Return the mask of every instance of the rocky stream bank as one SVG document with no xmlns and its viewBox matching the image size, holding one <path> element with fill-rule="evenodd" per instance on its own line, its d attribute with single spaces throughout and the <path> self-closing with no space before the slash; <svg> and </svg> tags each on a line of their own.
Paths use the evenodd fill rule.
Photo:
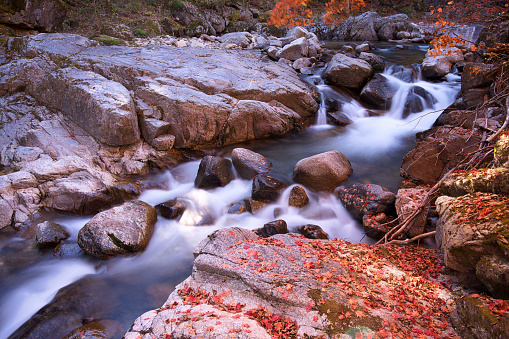
<svg viewBox="0 0 509 339">
<path fill-rule="evenodd" d="M 207 148 L 284 135 L 311 125 L 320 103 L 316 90 L 302 81 L 297 74 L 309 72 L 313 66 L 326 66 L 322 78 L 355 94 L 374 112 L 390 103 L 395 92 L 380 73 L 385 67 L 381 58 L 370 52 L 370 42 L 345 46 L 339 54 L 324 50 L 315 34 L 298 28 L 282 39 L 242 32 L 218 37 L 203 36 L 195 39 L 160 38 L 149 43 L 137 40 L 138 47 L 100 45 L 84 37 L 66 34 L 46 34 L 10 39 L 0 70 L 0 104 L 2 112 L 0 198 L 2 233 L 31 237 L 42 247 L 53 246 L 66 237 L 65 230 L 40 222 L 36 214 L 44 209 L 94 216 L 81 231 L 71 253 L 86 253 L 103 259 L 143 251 L 151 237 L 156 217 L 182 218 L 193 209 L 177 199 L 155 207 L 134 199 L 146 188 L 132 177 L 171 167 L 186 160 L 203 158 L 194 185 L 207 190 L 227 185 L 236 174 L 254 183 L 250 197 L 231 206 L 233 212 L 254 213 L 279 197 L 289 184 L 270 175 L 270 163 L 263 156 L 238 147 L 230 159 L 213 155 Z M 286 223 L 274 214 L 274 222 L 254 231 L 240 228 L 222 229 L 211 234 L 196 247 L 193 274 L 176 288 L 162 308 L 147 312 L 136 320 L 124 338 L 304 337 L 339 338 L 409 336 L 440 337 L 507 338 L 509 324 L 506 299 L 509 280 L 507 213 L 509 136 L 505 131 L 490 141 L 489 137 L 507 121 L 507 108 L 493 82 L 504 73 L 498 66 L 481 64 L 478 55 L 454 50 L 436 58 L 427 56 L 421 65 L 422 75 L 433 81 L 448 75 L 453 66 L 462 70 L 462 96 L 440 116 L 434 128 L 417 134 L 418 146 L 404 157 L 401 172 L 408 180 L 397 193 L 376 185 L 340 186 L 353 173 L 349 161 L 339 151 L 320 154 L 297 163 L 293 173 L 292 207 L 306 206 L 307 191 L 333 193 L 355 218 L 362 221 L 368 235 L 382 239 L 399 217 L 402 222 L 417 209 L 433 185 L 438 182 L 436 237 L 447 270 L 456 272 L 463 287 L 482 289 L 499 300 L 477 294 L 465 295 L 453 277 L 445 276 L 438 256 L 433 251 L 412 247 L 354 245 L 341 240 L 316 239 L 328 236 L 315 225 L 302 225 L 307 237 L 287 233 Z M 103 325 L 106 338 L 119 336 L 117 328 L 101 318 L 81 327 L 84 316 L 75 311 L 60 328 L 64 337 L 72 338 Z M 54 330 L 51 303 L 14 333 L 12 338 L 36 336 Z M 433 97 L 417 86 L 407 101 L 407 116 L 419 111 L 418 106 L 432 106 Z M 428 227 L 427 208 L 403 230 L 407 237 L 420 236 Z M 192 219 L 195 225 L 206 225 L 210 220 L 206 214 Z M 416 70 L 401 70 L 402 79 L 418 76 Z M 483 158 L 475 152 L 485 146 L 495 150 Z M 330 121 L 339 114 L 337 108 L 328 107 Z M 462 170 L 449 175 L 449 171 L 462 162 Z M 12 274 L 7 266 L 1 265 L 4 275 Z M 495 98 L 486 105 L 485 97 Z"/>
</svg>

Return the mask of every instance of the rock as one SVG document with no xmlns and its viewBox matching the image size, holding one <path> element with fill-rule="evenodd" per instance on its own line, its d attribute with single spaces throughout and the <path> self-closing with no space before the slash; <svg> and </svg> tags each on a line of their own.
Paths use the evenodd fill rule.
<svg viewBox="0 0 509 339">
<path fill-rule="evenodd" d="M 447 177 L 441 185 L 439 190 L 442 194 L 454 197 L 458 197 L 470 193 L 481 192 L 498 194 L 503 195 L 509 195 L 509 169 L 503 168 L 484 169 L 480 168 L 469 171 L 456 172 Z"/>
<path fill-rule="evenodd" d="M 77 243 L 69 243 L 61 242 L 54 248 L 53 253 L 53 257 L 60 258 L 69 258 L 78 257 L 84 255 L 85 253 L 79 246 Z"/>
<path fill-rule="evenodd" d="M 396 33 L 396 39 L 398 40 L 409 39 L 411 36 L 412 35 L 408 32 L 404 31 L 401 31 Z"/>
<path fill-rule="evenodd" d="M 357 56 L 357 54 L 353 46 L 347 45 L 343 45 L 340 50 L 340 52 L 348 57 L 352 58 L 356 58 Z"/>
<path fill-rule="evenodd" d="M 44 247 L 55 246 L 63 240 L 67 239 L 70 235 L 65 229 L 64 227 L 58 224 L 49 221 L 45 221 L 45 222 L 37 224 L 36 229 L 36 242 L 39 247 Z"/>
<path fill-rule="evenodd" d="M 388 41 L 399 37 L 396 35 L 399 33 L 406 36 L 408 36 L 402 32 L 409 33 L 414 29 L 407 15 L 405 14 L 396 14 L 390 16 L 381 18 L 377 18 L 374 26 L 377 33 L 378 38 L 383 41 Z M 408 35 L 409 38 L 412 35 Z"/>
<path fill-rule="evenodd" d="M 327 112 L 327 115 L 328 123 L 333 124 L 339 126 L 345 126 L 349 125 L 353 122 L 352 121 L 345 113 L 337 112 Z"/>
<path fill-rule="evenodd" d="M 39 56 L 45 56 L 52 60 L 59 61 L 65 61 L 70 57 L 79 53 L 91 46 L 92 41 L 85 37 L 73 34 L 61 33 L 41 33 L 41 34 L 19 38 L 13 38 L 11 45 L 11 49 L 20 55 L 29 58 L 33 58 Z"/>
<path fill-rule="evenodd" d="M 175 136 L 173 135 L 163 135 L 153 139 L 150 144 L 155 149 L 159 151 L 167 151 L 172 149 L 175 143 Z"/>
<path fill-rule="evenodd" d="M 370 64 L 363 60 L 351 58 L 339 53 L 334 56 L 324 71 L 322 77 L 333 84 L 353 89 L 360 89 L 365 84 L 372 73 L 372 68 Z"/>
<path fill-rule="evenodd" d="M 425 58 L 422 63 L 422 74 L 425 78 L 429 79 L 433 79 L 440 78 L 444 76 L 450 72 L 451 68 L 451 64 L 445 56 L 441 56 L 431 57 L 431 56 Z"/>
<path fill-rule="evenodd" d="M 229 33 L 219 37 L 217 37 L 217 40 L 224 44 L 229 44 L 229 43 L 237 45 L 243 48 L 248 47 L 252 40 L 253 40 L 253 36 L 250 33 L 246 32 L 236 32 L 232 33 Z"/>
<path fill-rule="evenodd" d="M 477 63 L 467 63 L 463 69 L 461 80 L 462 92 L 475 88 L 482 88 L 490 86 L 495 79 L 499 70 L 496 66 L 491 64 Z"/>
<path fill-rule="evenodd" d="M 119 255 L 131 254 L 142 251 L 146 248 L 154 230 L 155 223 L 157 219 L 157 215 L 155 209 L 151 206 L 141 201 L 133 200 L 95 215 L 79 232 L 78 237 L 78 245 L 87 253 L 102 259 L 107 259 Z"/>
<path fill-rule="evenodd" d="M 297 70 L 298 70 L 309 67 L 312 65 L 310 59 L 308 58 L 300 58 L 296 60 L 293 63 L 292 67 Z"/>
<path fill-rule="evenodd" d="M 425 109 L 432 108 L 437 101 L 435 97 L 430 93 L 421 87 L 419 86 L 413 86 L 408 93 L 405 104 L 403 110 L 402 117 L 405 118 L 409 115 L 413 113 L 417 113 L 421 112 Z"/>
<path fill-rule="evenodd" d="M 247 207 L 245 202 L 235 202 L 237 203 L 232 203 L 229 207 L 227 213 L 230 214 L 241 214 L 245 212 L 247 212 Z"/>
<path fill-rule="evenodd" d="M 175 45 L 177 45 L 175 46 L 179 48 L 186 47 L 187 47 L 187 43 L 186 40 L 180 39 L 182 40 L 178 40 Z"/>
<path fill-rule="evenodd" d="M 15 26 L 22 28 L 35 29 L 39 29 L 46 32 L 52 31 L 61 26 L 66 16 L 66 4 L 57 0 L 34 0 L 30 1 L 26 0 L 22 0 L 16 1 L 12 0 L 8 0 L 2 3 L 2 10 L 0 13 L 0 24 L 5 24 Z"/>
<path fill-rule="evenodd" d="M 278 59 L 282 58 L 294 61 L 300 58 L 308 56 L 308 52 L 309 46 L 307 39 L 303 37 L 293 41 L 285 46 L 277 52 L 276 57 Z"/>
<path fill-rule="evenodd" d="M 507 243 L 507 234 L 503 232 L 504 228 L 504 223 L 509 221 L 509 215 L 505 212 L 509 202 L 507 198 L 493 194 L 483 193 L 475 193 L 456 198 L 441 196 L 435 202 L 439 216 L 436 233 L 437 244 L 444 256 L 444 260 L 447 267 L 460 272 L 475 272 L 476 265 L 483 257 L 493 255 L 508 258 L 509 254 L 504 244 Z M 494 210 L 498 212 L 488 213 Z M 478 211 L 475 215 L 472 211 Z"/>
<path fill-rule="evenodd" d="M 1 230 L 12 225 L 13 219 L 14 211 L 7 201 L 4 201 L 6 200 L 0 198 L 0 230 Z"/>
<path fill-rule="evenodd" d="M 417 187 L 415 188 L 403 188 L 398 190 L 395 203 L 396 213 L 401 223 L 414 212 L 420 205 L 423 201 L 428 191 L 428 189 Z M 427 222 L 428 210 L 424 209 L 415 220 L 413 224 L 404 231 L 411 238 L 424 233 L 426 222 Z"/>
<path fill-rule="evenodd" d="M 385 69 L 385 63 L 383 58 L 382 57 L 372 53 L 362 52 L 361 52 L 359 56 L 359 59 L 366 61 L 371 65 L 374 72 L 383 72 Z"/>
<path fill-rule="evenodd" d="M 391 75 L 392 75 L 401 80 L 408 83 L 412 83 L 416 82 L 419 78 L 419 76 L 417 72 L 414 68 L 405 67 L 401 66 L 391 66 L 390 71 L 391 69 Z"/>
<path fill-rule="evenodd" d="M 188 204 L 185 200 L 177 198 L 178 199 L 172 199 L 156 205 L 155 208 L 158 214 L 165 218 L 170 219 L 175 219 L 180 218 L 186 209 Z"/>
<path fill-rule="evenodd" d="M 320 191 L 331 192 L 342 183 L 346 181 L 353 171 L 350 163 L 346 157 L 339 151 L 329 151 L 300 160 L 295 166 L 293 171 L 292 178 L 295 182 L 315 191 Z"/>
<path fill-rule="evenodd" d="M 436 127 L 424 132 L 417 133 L 418 142 L 416 147 L 404 156 L 400 172 L 402 177 L 427 184 L 434 184 L 445 174 L 454 167 L 465 157 L 461 154 L 467 154 L 476 149 L 480 140 L 479 136 L 472 135 L 470 131 L 462 128 L 445 126 L 443 127 Z"/>
<path fill-rule="evenodd" d="M 509 299 L 509 262 L 507 258 L 496 256 L 483 256 L 477 263 L 475 268 L 476 270 L 476 275 L 479 279 L 486 287 L 493 297 L 500 299 Z"/>
<path fill-rule="evenodd" d="M 62 338 L 75 328 L 81 326 L 84 318 L 100 319 L 106 317 L 114 312 L 119 303 L 114 290 L 94 274 L 90 274 L 79 280 L 60 289 L 51 301 L 38 311 L 11 335 L 12 338 Z"/>
<path fill-rule="evenodd" d="M 267 238 L 273 236 L 277 234 L 284 234 L 288 233 L 287 225 L 285 221 L 283 220 L 277 220 L 264 224 L 263 228 L 260 228 L 253 230 L 254 233 L 263 238 Z"/>
<path fill-rule="evenodd" d="M 364 52 L 368 52 L 370 49 L 369 43 L 364 43 L 355 47 L 355 52 L 358 54 L 360 54 Z"/>
<path fill-rule="evenodd" d="M 269 204 L 265 202 L 259 201 L 252 199 L 245 199 L 244 201 L 247 211 L 252 214 L 255 214 L 262 209 L 269 205 Z"/>
<path fill-rule="evenodd" d="M 386 78 L 379 74 L 375 74 L 371 80 L 366 84 L 362 90 L 360 95 L 360 99 L 380 109 L 389 110 L 393 97 L 397 89 L 390 86 Z"/>
<path fill-rule="evenodd" d="M 239 176 L 245 179 L 250 180 L 257 174 L 266 174 L 270 172 L 272 164 L 268 159 L 257 153 L 247 149 L 243 148 L 234 148 L 231 155 L 233 165 Z"/>
<path fill-rule="evenodd" d="M 292 40 L 296 40 L 300 38 L 304 37 L 307 39 L 309 39 L 315 37 L 317 36 L 313 33 L 310 33 L 309 31 L 304 28 L 300 26 L 296 26 L 288 31 L 287 36 L 292 38 Z"/>
<path fill-rule="evenodd" d="M 384 213 L 380 213 L 375 215 L 367 213 L 369 214 L 364 214 L 362 218 L 362 222 L 365 234 L 370 238 L 378 240 L 383 238 L 390 229 L 384 224 L 390 221 L 386 219 L 386 215 Z"/>
<path fill-rule="evenodd" d="M 129 27 L 123 24 L 109 23 L 107 23 L 103 25 L 101 29 L 101 33 L 110 37 L 116 38 L 129 41 L 134 39 L 134 35 Z"/>
<path fill-rule="evenodd" d="M 72 331 L 62 339 L 113 339 L 121 337 L 124 331 L 123 326 L 118 322 L 111 320 L 104 319 L 106 320 L 101 320 L 93 321 L 77 328 Z"/>
<path fill-rule="evenodd" d="M 380 213 L 386 213 L 391 212 L 394 208 L 394 203 L 396 199 L 396 195 L 385 188 L 374 184 L 355 184 L 347 187 L 342 186 L 338 187 L 334 190 L 334 193 L 338 199 L 355 219 L 362 220 L 364 215 L 376 215 Z"/>
<path fill-rule="evenodd" d="M 375 30 L 375 20 L 379 17 L 377 13 L 368 11 L 358 16 L 354 17 L 349 17 L 345 24 L 347 33 L 345 39 L 345 40 L 360 41 L 379 41 L 377 34 Z"/>
<path fill-rule="evenodd" d="M 298 232 L 305 236 L 304 237 L 311 239 L 329 239 L 329 237 L 327 233 L 323 231 L 323 230 L 320 226 L 316 225 L 308 224 L 309 225 L 304 225 L 300 226 L 297 228 Z"/>
<path fill-rule="evenodd" d="M 195 187 L 203 189 L 211 189 L 219 187 L 224 187 L 233 180 L 234 176 L 232 168 L 232 164 L 230 160 L 221 157 L 215 156 L 206 156 L 201 160 L 198 171 L 195 181 Z"/>
<path fill-rule="evenodd" d="M 507 168 L 509 168 L 509 136 L 507 133 L 503 133 L 499 135 L 499 136 L 496 140 L 494 151 L 494 157 L 495 163 L 499 166 Z"/>
<path fill-rule="evenodd" d="M 273 202 L 277 201 L 281 193 L 288 185 L 284 182 L 277 179 L 271 176 L 263 174 L 256 174 L 253 180 L 252 189 L 252 199 L 265 202 Z"/>
<path fill-rule="evenodd" d="M 314 240 L 291 234 L 279 234 L 269 238 L 260 239 L 251 231 L 239 228 L 229 228 L 216 231 L 203 240 L 194 251 L 195 257 L 193 275 L 177 287 L 162 307 L 141 315 L 125 335 L 125 339 L 136 339 L 140 334 L 148 338 L 158 338 L 168 334 L 174 337 L 188 337 L 191 328 L 192 336 L 208 338 L 234 336 L 247 339 L 264 338 L 281 335 L 274 329 L 282 325 L 288 338 L 309 337 L 328 337 L 330 333 L 339 338 L 354 338 L 356 333 L 370 335 L 384 328 L 383 321 L 390 321 L 394 310 L 400 300 L 395 300 L 394 294 L 405 295 L 417 305 L 431 309 L 444 307 L 445 317 L 433 321 L 437 326 L 448 317 L 453 301 L 449 291 L 407 266 L 397 267 L 391 263 L 403 259 L 411 264 L 419 258 L 431 259 L 435 264 L 434 253 L 420 248 L 415 256 L 403 248 L 390 246 L 390 250 L 371 248 L 376 252 L 368 254 L 366 245 L 351 244 L 340 239 L 328 240 Z M 354 296 L 356 289 L 344 282 L 351 279 L 362 280 L 362 290 L 369 297 L 383 284 L 386 292 L 377 295 L 383 300 L 367 302 L 368 298 Z M 434 298 L 422 297 L 424 291 L 399 282 L 411 278 L 421 279 L 426 292 L 433 294 Z M 438 336 L 451 336 L 456 334 L 451 326 L 433 332 Z M 392 319 L 395 329 L 402 329 L 404 320 Z M 412 327 L 425 332 L 429 327 L 418 323 Z M 192 316 L 199 316 L 201 321 L 192 320 Z M 350 311 L 348 319 L 340 317 Z M 371 276 L 374 269 L 377 273 L 376 277 Z M 282 276 L 289 277 L 288 281 L 282 280 Z M 352 272 L 348 269 L 361 268 Z M 175 320 L 170 326 L 171 318 Z"/>
<path fill-rule="evenodd" d="M 506 339 L 509 332 L 509 314 L 507 312 L 502 312 L 502 315 L 496 315 L 489 309 L 492 308 L 491 303 L 497 302 L 497 300 L 486 300 L 478 294 L 467 294 L 455 299 L 455 311 L 451 315 L 451 320 L 453 324 L 458 331 L 462 338 L 483 338 L 481 339 L 495 338 Z"/>
<path fill-rule="evenodd" d="M 150 144 L 154 139 L 158 137 L 169 133 L 171 126 L 170 124 L 161 120 L 152 118 L 146 118 L 141 121 L 141 133 L 144 139 Z"/>
<path fill-rule="evenodd" d="M 29 90 L 36 99 L 51 108 L 63 111 L 70 119 L 102 143 L 113 146 L 129 145 L 139 140 L 140 135 L 133 101 L 129 92 L 126 88 L 117 82 L 111 81 L 97 74 L 72 67 L 58 70 L 48 76 Z"/>
<path fill-rule="evenodd" d="M 304 188 L 302 186 L 298 185 L 292 188 L 290 192 L 289 200 L 288 205 L 294 207 L 298 208 L 302 208 L 305 206 L 309 203 L 309 198 L 306 193 Z"/>
</svg>

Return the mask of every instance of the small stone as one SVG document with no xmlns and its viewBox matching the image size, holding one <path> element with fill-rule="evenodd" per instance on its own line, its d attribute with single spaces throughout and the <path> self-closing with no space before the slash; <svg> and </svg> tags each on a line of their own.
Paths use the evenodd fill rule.
<svg viewBox="0 0 509 339">
<path fill-rule="evenodd" d="M 36 226 L 36 241 L 38 246 L 41 247 L 53 246 L 57 245 L 61 241 L 67 239 L 70 235 L 61 225 L 48 221 L 44 221 L 46 222 L 41 223 Z"/>
</svg>

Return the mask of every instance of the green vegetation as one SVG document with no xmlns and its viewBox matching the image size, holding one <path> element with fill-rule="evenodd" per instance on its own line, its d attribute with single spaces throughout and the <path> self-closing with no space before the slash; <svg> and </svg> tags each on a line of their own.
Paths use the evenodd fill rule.
<svg viewBox="0 0 509 339">
<path fill-rule="evenodd" d="M 146 38 L 149 34 L 148 32 L 142 29 L 135 29 L 134 31 L 133 29 L 133 34 L 137 37 L 142 38 Z"/>
<path fill-rule="evenodd" d="M 110 46 L 113 45 L 122 45 L 123 43 L 123 41 L 121 40 L 106 36 L 96 36 L 98 37 L 93 37 L 92 40 L 96 40 L 97 41 L 102 45 Z"/>
</svg>

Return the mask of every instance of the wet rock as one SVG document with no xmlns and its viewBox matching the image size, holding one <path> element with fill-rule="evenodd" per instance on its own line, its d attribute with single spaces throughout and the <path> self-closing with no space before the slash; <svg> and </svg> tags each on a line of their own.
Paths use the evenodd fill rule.
<svg viewBox="0 0 509 339">
<path fill-rule="evenodd" d="M 75 282 L 60 289 L 52 300 L 15 331 L 10 338 L 62 338 L 75 328 L 82 326 L 82 320 L 86 318 L 101 318 L 106 317 L 114 311 L 118 304 L 118 300 L 114 292 L 105 282 L 93 275 L 89 275 Z"/>
<path fill-rule="evenodd" d="M 118 338 L 122 336 L 124 331 L 123 326 L 119 322 L 111 320 L 101 320 L 93 321 L 89 323 L 79 327 L 75 329 L 65 336 L 63 339 L 113 339 Z"/>
<path fill-rule="evenodd" d="M 436 127 L 426 131 L 417 134 L 418 140 L 417 146 L 411 151 L 404 156 L 400 172 L 401 176 L 405 178 L 428 184 L 434 184 L 446 173 L 460 162 L 464 158 L 464 154 L 468 154 L 477 148 L 480 138 L 469 130 L 457 127 L 454 128 L 445 126 L 443 127 Z"/>
<path fill-rule="evenodd" d="M 39 247 L 46 247 L 55 246 L 63 240 L 67 239 L 70 235 L 64 227 L 58 224 L 49 221 L 45 221 L 45 222 L 37 224 L 36 229 L 36 242 Z"/>
<path fill-rule="evenodd" d="M 483 338 L 481 339 L 495 338 L 506 339 L 509 332 L 509 315 L 506 310 L 501 316 L 496 316 L 490 310 L 490 301 L 497 301 L 495 300 L 485 300 L 478 294 L 467 294 L 461 297 L 455 299 L 455 304 L 456 310 L 451 315 L 451 320 L 454 326 L 458 329 L 458 333 L 464 338 Z"/>
<path fill-rule="evenodd" d="M 388 110 L 390 107 L 392 99 L 397 89 L 390 86 L 386 78 L 379 74 L 375 74 L 371 80 L 366 84 L 362 90 L 360 95 L 360 99 L 376 107 L 376 108 Z"/>
<path fill-rule="evenodd" d="M 498 256 L 483 256 L 477 263 L 475 268 L 476 270 L 476 275 L 488 290 L 493 297 L 500 299 L 509 299 L 509 262 L 507 258 Z"/>
<path fill-rule="evenodd" d="M 374 72 L 383 72 L 385 69 L 385 64 L 384 60 L 381 56 L 371 53 L 365 52 L 361 52 L 359 56 L 359 59 L 366 61 L 371 65 Z"/>
<path fill-rule="evenodd" d="M 403 110 L 402 117 L 405 118 L 409 115 L 413 113 L 417 113 L 421 112 L 425 109 L 432 108 L 437 101 L 435 97 L 430 93 L 421 87 L 417 86 L 413 86 L 408 93 L 405 104 Z"/>
<path fill-rule="evenodd" d="M 54 248 L 53 253 L 53 257 L 60 258 L 69 258 L 78 257 L 84 255 L 85 253 L 77 243 L 69 243 L 61 242 Z"/>
<path fill-rule="evenodd" d="M 311 224 L 307 224 L 309 225 L 304 225 L 300 226 L 297 228 L 298 232 L 305 236 L 306 238 L 313 239 L 329 239 L 329 237 L 327 233 L 323 231 L 323 230 L 320 226 Z"/>
<path fill-rule="evenodd" d="M 331 192 L 342 183 L 346 181 L 353 171 L 350 163 L 346 157 L 339 151 L 329 151 L 300 160 L 295 166 L 293 171 L 292 178 L 294 181 L 314 191 L 320 191 Z"/>
<path fill-rule="evenodd" d="M 268 203 L 251 199 L 245 199 L 244 201 L 248 212 L 252 214 L 255 214 L 262 209 L 267 206 L 268 206 Z"/>
<path fill-rule="evenodd" d="M 57 0 L 34 0 L 30 1 L 26 0 L 20 0 L 18 1 L 7 1 L 2 3 L 2 10 L 0 13 L 0 24 L 5 24 L 15 26 L 22 28 L 37 29 L 47 32 L 52 31 L 60 26 L 63 22 L 66 16 L 66 8 L 65 3 Z"/>
<path fill-rule="evenodd" d="M 352 121 L 346 114 L 339 112 L 327 112 L 327 118 L 329 123 L 332 124 L 339 126 L 345 126 L 349 125 L 353 122 Z"/>
<path fill-rule="evenodd" d="M 206 156 L 201 160 L 196 178 L 194 183 L 196 188 L 207 189 L 211 189 L 225 186 L 233 180 L 234 177 L 231 160 L 216 156 Z"/>
<path fill-rule="evenodd" d="M 416 70 L 417 69 L 407 67 L 394 65 L 395 66 L 391 66 L 390 71 L 391 69 L 391 75 L 392 75 L 399 79 L 408 83 L 412 83 L 418 80 L 419 76 Z"/>
<path fill-rule="evenodd" d="M 172 199 L 156 205 L 155 208 L 158 214 L 165 218 L 170 219 L 175 219 L 180 218 L 186 209 L 188 204 L 185 200 L 177 198 L 178 199 Z"/>
<path fill-rule="evenodd" d="M 263 238 L 267 238 L 273 236 L 277 234 L 284 234 L 288 233 L 287 225 L 285 221 L 280 219 L 264 224 L 265 225 L 261 228 L 260 228 L 253 230 L 254 233 Z"/>
<path fill-rule="evenodd" d="M 308 56 L 309 44 L 306 38 L 302 36 L 302 38 L 297 39 L 286 45 L 280 50 L 276 53 L 276 58 L 283 58 L 289 60 L 294 61 L 300 58 Z"/>
<path fill-rule="evenodd" d="M 288 185 L 288 184 L 273 177 L 268 175 L 261 174 L 257 174 L 253 179 L 252 190 L 252 195 L 251 195 L 253 199 L 265 202 L 272 202 L 276 201 L 279 197 L 281 193 Z"/>
<path fill-rule="evenodd" d="M 95 215 L 79 232 L 78 237 L 78 245 L 87 253 L 102 259 L 107 259 L 119 255 L 133 254 L 144 250 L 148 244 L 154 230 L 157 215 L 155 209 L 146 203 L 137 200 L 133 200 Z"/>
<path fill-rule="evenodd" d="M 305 206 L 309 203 L 309 198 L 306 193 L 304 188 L 302 186 L 298 185 L 292 188 L 290 193 L 288 205 L 294 207 L 298 208 L 302 208 Z"/>
<path fill-rule="evenodd" d="M 345 187 L 345 186 L 337 187 L 334 191 L 334 193 L 338 199 L 345 207 L 350 214 L 357 220 L 362 220 L 364 215 L 376 215 L 380 213 L 389 213 L 394 210 L 394 203 L 396 199 L 396 195 L 387 189 L 375 184 L 356 184 Z"/>
<path fill-rule="evenodd" d="M 232 203 L 229 207 L 227 213 L 230 214 L 241 214 L 248 211 L 247 210 L 246 203 L 244 202 L 235 202 L 237 203 Z"/>
<path fill-rule="evenodd" d="M 446 75 L 450 72 L 451 68 L 451 64 L 445 56 L 437 56 L 435 57 L 431 56 L 425 58 L 422 63 L 422 76 L 428 79 L 433 79 L 440 78 Z"/>
<path fill-rule="evenodd" d="M 213 225 L 216 221 L 216 216 L 214 212 L 207 206 L 203 206 L 195 203 L 189 203 L 188 206 L 180 218 L 179 223 L 184 225 L 191 226 L 200 226 Z"/>
<path fill-rule="evenodd" d="M 327 66 L 322 75 L 323 78 L 336 85 L 358 90 L 367 82 L 373 71 L 371 65 L 367 62 L 363 60 L 349 57 L 338 52 L 332 59 Z"/>
<path fill-rule="evenodd" d="M 417 187 L 415 188 L 403 188 L 398 190 L 395 203 L 396 212 L 399 218 L 400 222 L 402 222 L 416 210 L 422 203 L 428 191 L 428 189 Z M 427 222 L 428 210 L 424 209 L 415 220 L 412 225 L 405 230 L 405 233 L 411 238 L 424 233 L 426 222 Z"/>
<path fill-rule="evenodd" d="M 272 164 L 268 159 L 257 153 L 247 149 L 243 148 L 235 148 L 232 152 L 231 156 L 233 165 L 239 176 L 245 179 L 250 180 L 257 174 L 266 174 L 270 172 Z"/>
<path fill-rule="evenodd" d="M 50 74 L 33 87 L 29 91 L 37 100 L 51 108 L 62 111 L 74 122 L 102 143 L 113 146 L 119 146 L 132 144 L 138 141 L 140 137 L 139 129 L 133 101 L 129 92 L 124 86 L 117 82 L 109 80 L 98 74 L 71 67 L 58 70 Z"/>
<path fill-rule="evenodd" d="M 362 222 L 364 229 L 365 234 L 369 237 L 375 239 L 382 239 L 389 230 L 389 228 L 384 225 L 387 221 L 384 213 L 380 213 L 376 215 L 370 214 L 365 214 L 362 218 Z"/>
</svg>

